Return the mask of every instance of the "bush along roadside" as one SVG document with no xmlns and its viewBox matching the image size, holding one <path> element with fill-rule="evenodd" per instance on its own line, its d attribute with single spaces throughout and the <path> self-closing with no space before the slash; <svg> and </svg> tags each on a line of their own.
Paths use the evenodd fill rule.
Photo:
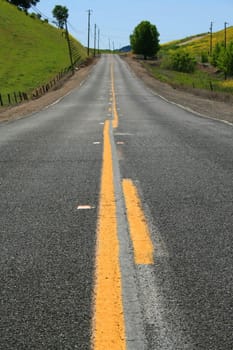
<svg viewBox="0 0 233 350">
<path fill-rule="evenodd" d="M 171 63 L 173 63 L 170 59 L 170 57 L 164 59 L 159 61 L 154 61 L 141 62 L 142 64 L 153 77 L 157 79 L 170 85 L 175 88 L 180 88 L 183 90 L 191 91 L 192 90 L 203 90 L 216 93 L 227 94 L 233 94 L 233 79 L 230 75 L 225 81 L 224 73 L 218 69 L 208 64 L 196 63 L 194 71 L 187 73 L 187 66 L 184 66 L 175 70 L 173 66 L 171 69 Z"/>
</svg>

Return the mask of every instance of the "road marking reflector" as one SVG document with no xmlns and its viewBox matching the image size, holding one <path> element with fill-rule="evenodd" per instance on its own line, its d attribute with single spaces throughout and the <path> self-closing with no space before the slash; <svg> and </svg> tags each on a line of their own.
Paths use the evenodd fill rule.
<svg viewBox="0 0 233 350">
<path fill-rule="evenodd" d="M 88 210 L 96 208 L 94 206 L 86 205 L 79 205 L 77 208 L 77 210 Z"/>
<path fill-rule="evenodd" d="M 124 133 L 118 132 L 120 133 L 115 132 L 114 135 L 117 136 L 134 136 L 134 134 L 130 133 Z"/>
<path fill-rule="evenodd" d="M 117 141 L 117 145 L 124 145 L 126 143 L 122 141 Z"/>
<path fill-rule="evenodd" d="M 110 125 L 110 121 L 105 121 L 104 132 L 103 159 L 100 196 L 99 211 L 97 234 L 96 263 L 96 276 L 94 296 L 93 341 L 93 350 L 126 350 L 126 341 L 122 295 L 121 275 L 119 263 L 119 243 L 117 235 L 116 201 L 114 191 L 114 181 L 111 144 L 109 131 Z"/>
<path fill-rule="evenodd" d="M 98 145 L 102 143 L 98 141 L 97 141 L 92 143 L 95 145 Z"/>
<path fill-rule="evenodd" d="M 131 179 L 123 179 L 122 183 L 125 200 L 126 207 L 127 211 L 127 215 L 132 243 L 133 243 L 135 263 L 138 264 L 154 264 L 153 253 L 153 244 L 151 240 L 149 230 L 147 225 L 145 216 L 143 212 L 139 196 L 136 188 L 133 183 Z"/>
</svg>

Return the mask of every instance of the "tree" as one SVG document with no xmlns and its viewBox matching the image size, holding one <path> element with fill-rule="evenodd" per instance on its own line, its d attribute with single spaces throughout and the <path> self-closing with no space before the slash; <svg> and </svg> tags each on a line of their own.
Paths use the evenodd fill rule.
<svg viewBox="0 0 233 350">
<path fill-rule="evenodd" d="M 145 60 L 149 56 L 155 56 L 159 50 L 159 35 L 160 35 L 155 25 L 153 25 L 148 21 L 142 21 L 141 23 L 136 26 L 134 30 L 132 35 L 130 37 L 131 46 L 134 53 L 143 55 Z"/>
<path fill-rule="evenodd" d="M 58 26 L 61 29 L 63 29 L 66 22 L 68 18 L 69 14 L 68 15 L 68 10 L 65 6 L 57 5 L 56 5 L 53 10 L 52 13 L 54 18 L 56 18 Z"/>
<path fill-rule="evenodd" d="M 18 7 L 26 10 L 30 8 L 33 4 L 34 6 L 41 0 L 6 0 L 10 3 Z"/>
<path fill-rule="evenodd" d="M 219 53 L 219 55 L 217 59 L 217 66 L 220 70 L 224 72 L 225 76 L 226 79 L 227 75 L 233 76 L 233 42 L 230 42 L 225 49 L 225 47 L 222 47 Z"/>
<path fill-rule="evenodd" d="M 220 42 L 217 42 L 212 53 L 212 56 L 210 58 L 210 62 L 213 66 L 217 67 L 218 63 L 217 62 L 221 51 L 226 49 L 225 48 L 224 42 L 218 43 Z"/>
<path fill-rule="evenodd" d="M 233 74 L 233 43 L 231 40 L 225 48 L 225 46 L 224 42 L 220 43 L 217 43 L 213 51 L 213 53 L 210 61 L 213 66 L 217 67 L 220 71 L 224 72 L 225 78 L 228 76 L 232 76 Z"/>
</svg>

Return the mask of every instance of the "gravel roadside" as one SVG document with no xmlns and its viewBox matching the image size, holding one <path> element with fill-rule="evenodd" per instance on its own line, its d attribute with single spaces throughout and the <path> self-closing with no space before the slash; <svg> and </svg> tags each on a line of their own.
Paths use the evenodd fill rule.
<svg viewBox="0 0 233 350">
<path fill-rule="evenodd" d="M 180 89 L 171 86 L 156 79 L 141 65 L 140 61 L 127 56 L 121 56 L 128 64 L 137 77 L 143 80 L 145 84 L 157 94 L 170 101 L 174 103 L 178 104 L 199 114 L 213 118 L 226 121 L 233 124 L 233 95 L 227 102 L 221 101 L 216 100 L 220 98 L 220 94 L 211 93 L 206 91 L 192 89 L 194 90 L 192 92 L 184 91 Z M 223 94 L 221 98 L 224 98 Z"/>
</svg>

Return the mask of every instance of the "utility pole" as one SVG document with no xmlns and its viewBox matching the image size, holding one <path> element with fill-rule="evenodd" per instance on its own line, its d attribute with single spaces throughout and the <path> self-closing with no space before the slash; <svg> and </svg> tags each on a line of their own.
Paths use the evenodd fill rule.
<svg viewBox="0 0 233 350">
<path fill-rule="evenodd" d="M 227 43 L 227 24 L 229 23 L 225 22 L 224 23 L 224 46 L 226 51 Z M 227 72 L 225 72 L 224 76 L 225 74 L 225 81 L 227 78 Z"/>
<path fill-rule="evenodd" d="M 98 29 L 98 56 L 100 53 L 100 29 Z"/>
<path fill-rule="evenodd" d="M 90 21 L 91 11 L 89 8 L 88 13 L 88 41 L 87 50 L 87 54 L 89 57 L 90 47 Z"/>
<path fill-rule="evenodd" d="M 109 39 L 109 51 L 111 51 L 111 47 L 110 38 Z"/>
<path fill-rule="evenodd" d="M 72 57 L 72 53 L 70 40 L 69 35 L 67 23 L 67 20 L 65 20 L 65 24 L 66 38 L 67 41 L 69 54 L 71 66 L 72 74 L 74 74 L 74 66 Z"/>
<path fill-rule="evenodd" d="M 114 41 L 112 42 L 113 52 L 115 51 L 115 46 Z"/>
<path fill-rule="evenodd" d="M 96 55 L 96 31 L 97 27 L 95 23 L 94 28 L 94 58 Z"/>
<path fill-rule="evenodd" d="M 226 49 L 227 43 L 227 24 L 229 23 L 225 22 L 224 25 L 224 45 Z"/>
<path fill-rule="evenodd" d="M 212 48 L 213 44 L 212 46 L 213 40 L 213 23 L 211 20 L 210 29 L 210 55 L 212 55 Z"/>
</svg>

